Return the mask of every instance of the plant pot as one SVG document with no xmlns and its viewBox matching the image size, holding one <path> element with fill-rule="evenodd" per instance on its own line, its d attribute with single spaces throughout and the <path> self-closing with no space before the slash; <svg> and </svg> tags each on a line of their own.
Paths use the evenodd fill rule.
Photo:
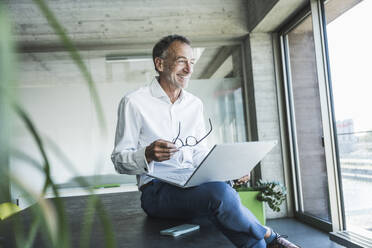
<svg viewBox="0 0 372 248">
<path fill-rule="evenodd" d="M 257 200 L 257 196 L 259 193 L 259 191 L 238 191 L 241 201 L 241 203 L 251 211 L 260 222 L 263 225 L 267 224 L 266 223 L 265 211 L 263 202 Z"/>
</svg>

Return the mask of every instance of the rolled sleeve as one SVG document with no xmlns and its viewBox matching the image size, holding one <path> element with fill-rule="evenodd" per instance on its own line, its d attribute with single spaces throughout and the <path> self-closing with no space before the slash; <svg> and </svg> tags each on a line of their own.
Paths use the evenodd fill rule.
<svg viewBox="0 0 372 248">
<path fill-rule="evenodd" d="M 142 173 L 148 173 L 150 170 L 149 166 L 146 159 L 145 153 L 146 147 L 139 149 L 138 151 L 134 153 L 134 159 L 138 167 L 143 169 Z"/>
<path fill-rule="evenodd" d="M 137 175 L 149 172 L 149 166 L 145 157 L 145 151 L 146 147 L 137 148 L 138 144 L 139 136 L 141 128 L 141 124 L 139 115 L 135 108 L 134 104 L 131 103 L 125 96 L 119 104 L 118 117 L 115 140 L 115 145 L 113 153 L 112 151 L 111 159 L 114 165 L 117 172 L 121 174 Z"/>
</svg>

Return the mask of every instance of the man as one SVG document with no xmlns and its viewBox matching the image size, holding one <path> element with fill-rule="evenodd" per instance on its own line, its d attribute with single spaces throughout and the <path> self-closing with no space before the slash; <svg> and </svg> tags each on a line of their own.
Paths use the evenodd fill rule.
<svg viewBox="0 0 372 248">
<path fill-rule="evenodd" d="M 137 175 L 138 186 L 141 192 L 141 206 L 149 216 L 168 218 L 178 218 L 189 219 L 197 217 L 207 217 L 238 247 L 252 247 L 256 248 L 269 247 L 297 247 L 274 232 L 269 228 L 262 226 L 248 209 L 241 205 L 238 195 L 232 187 L 224 182 L 213 182 L 186 189 L 180 188 L 148 177 L 146 173 L 154 169 L 154 161 L 160 162 L 165 161 L 170 165 L 179 168 L 188 168 L 197 166 L 208 151 L 204 140 L 194 146 L 185 146 L 179 149 L 174 143 L 176 137 L 185 143 L 186 137 L 191 136 L 200 141 L 205 135 L 202 102 L 196 97 L 184 90 L 187 86 L 192 73 L 195 60 L 193 56 L 193 51 L 187 38 L 177 35 L 171 35 L 161 39 L 153 48 L 153 61 L 159 76 L 154 79 L 150 85 L 124 96 L 119 106 L 115 145 L 112 155 L 112 160 L 118 173 Z M 246 176 L 241 180 L 247 180 Z"/>
</svg>

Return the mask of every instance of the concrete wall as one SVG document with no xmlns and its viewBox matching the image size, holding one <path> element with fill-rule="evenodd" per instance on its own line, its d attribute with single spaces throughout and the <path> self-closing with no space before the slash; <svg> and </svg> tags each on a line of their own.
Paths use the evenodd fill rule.
<svg viewBox="0 0 372 248">
<path fill-rule="evenodd" d="M 272 34 L 268 33 L 254 33 L 249 36 L 248 40 L 250 48 L 250 52 L 249 56 L 251 67 L 251 73 L 248 77 L 248 84 L 251 84 L 250 89 L 254 91 L 254 100 L 256 120 L 256 133 L 258 140 L 278 140 L 278 145 L 261 161 L 261 171 L 262 179 L 266 181 L 278 181 L 284 185 L 284 178 L 282 152 L 280 138 L 280 129 L 279 116 L 276 92 L 275 70 L 273 60 Z M 287 216 L 287 207 L 284 202 L 282 207 L 279 213 L 274 212 L 267 208 L 266 209 L 268 218 L 282 217 Z"/>
<path fill-rule="evenodd" d="M 302 23 L 297 28 L 290 32 L 288 36 L 293 96 L 293 100 L 295 115 L 296 130 L 300 177 L 301 177 L 301 186 L 303 197 L 304 211 L 318 217 L 330 220 L 329 211 L 328 183 L 326 166 L 325 151 L 322 142 L 323 131 L 320 100 L 316 64 L 314 39 L 311 26 L 305 28 L 301 26 L 307 23 Z"/>
</svg>

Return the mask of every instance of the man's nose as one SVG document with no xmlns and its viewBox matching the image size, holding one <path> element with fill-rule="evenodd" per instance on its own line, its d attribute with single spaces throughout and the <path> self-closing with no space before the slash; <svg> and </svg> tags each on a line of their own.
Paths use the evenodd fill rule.
<svg viewBox="0 0 372 248">
<path fill-rule="evenodd" d="M 184 67 L 185 72 L 190 73 L 190 75 L 193 71 L 193 63 L 189 61 L 185 64 L 187 65 Z"/>
</svg>

